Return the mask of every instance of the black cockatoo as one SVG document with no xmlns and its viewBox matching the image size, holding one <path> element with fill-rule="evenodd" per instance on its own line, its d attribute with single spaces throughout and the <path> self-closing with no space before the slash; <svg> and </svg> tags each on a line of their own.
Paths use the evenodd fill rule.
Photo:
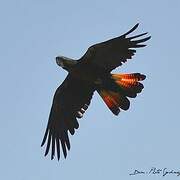
<svg viewBox="0 0 180 180">
<path fill-rule="evenodd" d="M 41 146 L 43 146 L 47 139 L 47 144 L 45 152 L 45 157 L 48 153 L 51 146 L 51 159 L 53 159 L 55 155 L 55 149 L 56 149 L 58 161 L 60 159 L 61 149 L 66 159 L 67 154 L 67 150 L 70 150 L 70 144 L 68 132 L 72 135 L 75 133 L 75 129 L 78 129 L 79 125 L 77 118 L 81 118 L 90 104 L 94 91 L 97 91 L 107 106 L 114 115 L 118 115 L 121 110 L 128 110 L 130 105 L 129 98 L 134 98 L 143 90 L 143 84 L 139 82 L 145 79 L 145 75 L 139 73 L 123 74 L 115 74 L 111 73 L 112 70 L 126 62 L 127 60 L 132 58 L 136 51 L 135 48 L 145 47 L 144 42 L 150 39 L 150 36 L 138 39 L 148 33 L 144 33 L 129 37 L 127 36 L 131 33 L 138 27 L 137 23 L 133 28 L 126 33 L 120 36 L 101 43 L 96 44 L 88 48 L 87 52 L 79 59 L 75 60 L 62 56 L 56 57 L 56 61 L 59 66 L 68 71 L 68 75 L 62 84 L 57 89 L 54 96 L 47 127 Z"/>
</svg>

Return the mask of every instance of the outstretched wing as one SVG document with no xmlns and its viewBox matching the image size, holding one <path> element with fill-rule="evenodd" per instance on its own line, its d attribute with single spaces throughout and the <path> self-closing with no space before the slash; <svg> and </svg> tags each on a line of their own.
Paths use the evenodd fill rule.
<svg viewBox="0 0 180 180">
<path fill-rule="evenodd" d="M 75 131 L 79 126 L 77 119 L 77 118 L 81 118 L 86 109 L 87 109 L 93 94 L 94 90 L 94 89 L 91 85 L 87 84 L 83 81 L 74 78 L 70 75 L 68 75 L 64 81 L 57 89 L 54 96 L 53 102 L 50 113 L 47 127 L 41 146 L 43 146 L 47 140 L 47 144 L 45 152 L 45 157 L 48 153 L 51 145 L 51 159 L 53 159 L 55 155 L 55 149 L 56 147 L 58 161 L 60 158 L 60 153 L 61 149 L 62 149 L 65 159 L 67 155 L 67 148 L 69 151 L 70 147 L 70 143 L 68 135 L 68 131 L 73 135 Z"/>
<path fill-rule="evenodd" d="M 140 39 L 135 39 L 141 37 L 147 34 L 148 33 L 144 33 L 130 37 L 126 37 L 137 28 L 139 24 L 136 24 L 133 28 L 126 33 L 120 36 L 101 43 L 96 44 L 90 47 L 84 55 L 80 60 L 81 62 L 94 64 L 101 68 L 102 68 L 107 71 L 110 71 L 126 62 L 127 60 L 132 58 L 136 51 L 134 48 L 136 48 L 145 47 L 146 45 L 140 43 L 143 43 L 151 38 L 150 36 Z"/>
</svg>

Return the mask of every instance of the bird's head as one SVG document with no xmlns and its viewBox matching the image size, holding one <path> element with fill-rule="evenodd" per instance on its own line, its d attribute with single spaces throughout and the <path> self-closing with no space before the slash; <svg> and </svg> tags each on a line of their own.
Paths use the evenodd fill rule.
<svg viewBox="0 0 180 180">
<path fill-rule="evenodd" d="M 75 60 L 73 60 L 69 58 L 62 56 L 58 56 L 57 55 L 56 60 L 57 65 L 68 71 L 70 71 L 70 69 L 78 62 Z"/>
</svg>

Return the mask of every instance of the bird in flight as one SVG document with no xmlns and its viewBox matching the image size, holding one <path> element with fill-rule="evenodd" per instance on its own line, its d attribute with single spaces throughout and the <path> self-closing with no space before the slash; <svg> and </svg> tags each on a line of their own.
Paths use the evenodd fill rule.
<svg viewBox="0 0 180 180">
<path fill-rule="evenodd" d="M 89 106 L 94 92 L 97 91 L 109 109 L 114 115 L 118 115 L 123 110 L 128 110 L 130 105 L 129 98 L 134 98 L 143 90 L 143 84 L 139 82 L 144 80 L 146 76 L 140 73 L 114 74 L 110 72 L 127 61 L 127 60 L 132 58 L 136 51 L 135 48 L 145 47 L 147 45 L 142 44 L 151 38 L 150 36 L 144 37 L 148 33 L 144 33 L 133 36 L 128 36 L 137 28 L 139 24 L 136 24 L 134 27 L 124 34 L 120 36 L 91 46 L 81 58 L 77 60 L 75 60 L 62 56 L 56 57 L 56 63 L 69 73 L 63 82 L 57 89 L 54 95 L 53 101 L 45 134 L 41 146 L 43 146 L 47 140 L 45 155 L 46 157 L 51 147 L 51 159 L 54 159 L 56 150 L 57 158 L 59 160 L 62 153 L 66 159 L 67 154 L 67 150 L 70 150 L 70 144 L 68 132 L 72 135 L 75 133 L 75 129 L 78 129 L 79 125 L 77 118 L 81 118 Z"/>
</svg>

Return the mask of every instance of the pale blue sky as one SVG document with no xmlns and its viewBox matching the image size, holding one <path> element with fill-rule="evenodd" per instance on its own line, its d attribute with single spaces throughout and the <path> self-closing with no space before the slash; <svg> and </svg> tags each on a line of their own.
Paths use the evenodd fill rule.
<svg viewBox="0 0 180 180">
<path fill-rule="evenodd" d="M 0 74 L 1 90 L 0 97 L 1 101 L 0 116 L 0 140 L 1 144 L 0 157 L 0 179 L 33 180 L 70 180 L 74 179 L 83 180 L 108 180 L 112 179 L 116 180 L 159 179 L 159 176 L 128 176 L 134 169 L 145 170 L 153 167 L 179 169 L 180 157 L 179 132 L 180 122 L 179 113 L 180 87 L 179 72 L 180 62 L 179 58 L 180 6 L 180 0 L 138 1 L 123 0 L 99 1 L 94 0 L 88 1 L 78 0 L 74 1 L 46 0 L 11 0 L 1 1 L 0 6 L 0 50 Z M 143 49 L 139 49 L 133 59 L 116 70 L 116 72 L 140 72 L 147 75 L 144 91 L 136 99 L 132 99 L 130 111 L 121 113 L 117 118 L 109 111 L 97 94 L 94 95 L 90 108 L 80 122 L 80 127 L 74 136 L 70 136 L 71 144 L 71 149 L 66 160 L 57 161 L 43 156 L 44 150 L 40 146 L 45 130 L 54 92 L 68 74 L 56 65 L 54 57 L 58 55 L 63 55 L 74 58 L 80 58 L 90 45 L 123 34 L 138 22 L 141 24 L 135 33 L 148 32 L 153 36 L 151 40 L 147 42 L 148 46 Z M 166 179 L 174 179 L 176 176 L 167 176 Z"/>
</svg>

